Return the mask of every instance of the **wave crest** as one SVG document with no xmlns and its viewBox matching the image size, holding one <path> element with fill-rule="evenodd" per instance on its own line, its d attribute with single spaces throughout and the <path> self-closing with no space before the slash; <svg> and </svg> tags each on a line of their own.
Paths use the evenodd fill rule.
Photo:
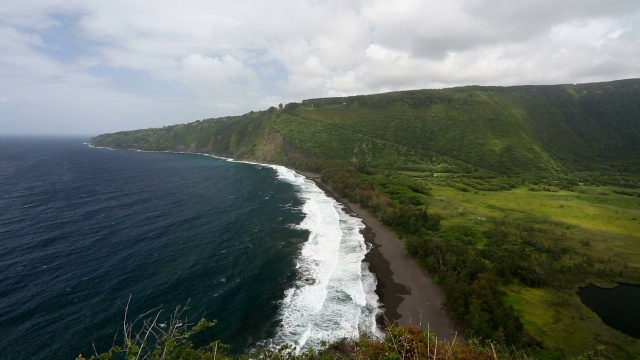
<svg viewBox="0 0 640 360">
<path fill-rule="evenodd" d="M 303 244 L 297 263 L 298 278 L 294 286 L 286 291 L 279 314 L 281 322 L 273 341 L 274 345 L 291 344 L 298 350 L 310 347 L 320 347 L 323 341 L 332 342 L 345 338 L 357 339 L 362 332 L 377 338 L 383 335 L 377 326 L 376 319 L 380 311 L 379 299 L 376 293 L 376 278 L 363 260 L 370 247 L 365 241 L 361 231 L 365 226 L 359 218 L 350 215 L 343 211 L 343 206 L 327 195 L 312 181 L 284 167 L 271 165 L 277 172 L 279 178 L 292 184 L 297 188 L 304 203 L 302 207 L 305 217 L 299 227 L 309 232 L 308 240 Z"/>
</svg>

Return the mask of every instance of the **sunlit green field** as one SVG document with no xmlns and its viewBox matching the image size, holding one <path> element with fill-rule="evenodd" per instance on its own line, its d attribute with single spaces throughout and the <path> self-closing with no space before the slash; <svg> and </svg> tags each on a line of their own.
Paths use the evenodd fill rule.
<svg viewBox="0 0 640 360">
<path fill-rule="evenodd" d="M 459 223 L 473 224 L 480 229 L 490 228 L 493 219 L 501 219 L 518 226 L 532 226 L 539 231 L 531 232 L 539 241 L 569 247 L 575 251 L 561 261 L 569 262 L 583 254 L 595 258 L 597 266 L 608 266 L 622 275 L 614 279 L 589 278 L 578 284 L 569 284 L 569 290 L 562 290 L 511 285 L 506 286 L 507 297 L 505 301 L 518 311 L 528 333 L 541 342 L 548 349 L 576 355 L 601 346 L 618 358 L 640 359 L 640 340 L 629 337 L 605 325 L 592 311 L 582 304 L 575 292 L 578 286 L 591 282 L 606 286 L 614 286 L 613 281 L 640 283 L 640 198 L 614 193 L 615 188 L 605 187 L 577 188 L 573 191 L 559 191 L 555 192 L 531 191 L 525 187 L 502 191 L 462 191 L 435 181 L 428 181 L 433 193 L 429 206 L 430 210 L 444 216 L 443 226 Z"/>
<path fill-rule="evenodd" d="M 611 354 L 615 354 L 617 358 L 640 359 L 640 340 L 632 338 L 613 329 L 603 323 L 598 316 L 580 302 L 579 298 L 573 292 L 560 292 L 547 289 L 535 289 L 523 287 L 508 286 L 506 302 L 512 305 L 519 313 L 528 333 L 540 341 L 549 349 L 575 355 L 584 353 L 584 349 L 595 349 L 600 346 L 604 346 L 604 350 Z"/>
<path fill-rule="evenodd" d="M 616 194 L 604 188 L 597 189 L 600 195 L 596 194 L 596 188 L 590 189 L 591 193 L 584 193 L 565 191 L 552 192 L 530 191 L 524 187 L 505 191 L 487 192 L 463 192 L 447 186 L 430 184 L 434 197 L 430 204 L 430 210 L 443 214 L 446 222 L 473 222 L 479 225 L 492 218 L 508 218 L 516 222 L 533 225 L 547 230 L 549 236 L 584 253 L 600 258 L 609 258 L 624 263 L 631 267 L 640 267 L 640 198 Z"/>
</svg>

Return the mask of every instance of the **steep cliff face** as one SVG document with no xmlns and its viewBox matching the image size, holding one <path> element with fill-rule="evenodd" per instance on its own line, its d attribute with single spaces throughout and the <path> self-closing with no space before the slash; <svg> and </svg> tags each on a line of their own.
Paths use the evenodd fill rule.
<svg viewBox="0 0 640 360">
<path fill-rule="evenodd" d="M 589 169 L 639 172 L 640 166 L 640 79 L 578 85 L 499 87 L 468 87 L 449 89 L 399 92 L 375 95 L 305 100 L 300 104 L 288 104 L 282 111 L 274 108 L 241 116 L 206 120 L 161 128 L 101 135 L 91 140 L 95 145 L 122 148 L 203 152 L 224 156 L 278 162 L 299 158 L 318 158 L 366 163 L 379 168 L 394 168 L 419 165 L 431 166 L 443 163 L 472 170 L 484 170 L 506 175 L 538 172 L 557 173 Z"/>
<path fill-rule="evenodd" d="M 254 153 L 247 152 L 245 156 L 250 159 L 254 159 L 269 162 L 282 162 L 287 159 L 297 159 L 312 158 L 316 156 L 290 144 L 279 131 L 273 128 L 269 128 L 266 135 L 260 142 L 260 146 L 257 146 Z"/>
</svg>

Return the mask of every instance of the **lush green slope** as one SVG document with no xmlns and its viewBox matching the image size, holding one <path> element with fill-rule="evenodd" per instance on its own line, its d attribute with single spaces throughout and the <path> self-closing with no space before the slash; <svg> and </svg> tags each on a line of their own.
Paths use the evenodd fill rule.
<svg viewBox="0 0 640 360">
<path fill-rule="evenodd" d="M 286 157 L 317 157 L 366 162 L 375 167 L 393 169 L 412 164 L 422 166 L 447 163 L 509 175 L 542 172 L 556 174 L 581 170 L 607 170 L 637 172 L 640 168 L 640 80 L 624 80 L 615 82 L 577 85 L 502 87 L 467 87 L 439 90 L 408 91 L 375 95 L 306 100 L 300 104 L 290 103 L 282 111 L 274 108 L 237 117 L 214 119 L 156 129 L 102 135 L 91 140 L 94 144 L 122 148 L 143 148 L 151 150 L 179 150 L 205 152 L 228 156 L 247 157 L 272 161 L 284 161 Z"/>
</svg>

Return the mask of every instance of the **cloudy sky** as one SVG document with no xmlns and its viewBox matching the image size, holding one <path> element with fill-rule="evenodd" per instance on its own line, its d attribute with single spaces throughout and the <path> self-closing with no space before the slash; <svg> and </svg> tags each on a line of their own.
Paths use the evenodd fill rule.
<svg viewBox="0 0 640 360">
<path fill-rule="evenodd" d="M 498 85 L 578 83 L 640 77 L 640 2 L 636 0 L 307 0 L 169 0 L 116 0 L 102 1 L 68 0 L 0 0 L 0 134 L 95 134 L 120 130 L 154 127 L 227 115 L 237 115 L 307 98 L 376 93 L 395 90 L 448 87 L 473 84 Z"/>
</svg>

